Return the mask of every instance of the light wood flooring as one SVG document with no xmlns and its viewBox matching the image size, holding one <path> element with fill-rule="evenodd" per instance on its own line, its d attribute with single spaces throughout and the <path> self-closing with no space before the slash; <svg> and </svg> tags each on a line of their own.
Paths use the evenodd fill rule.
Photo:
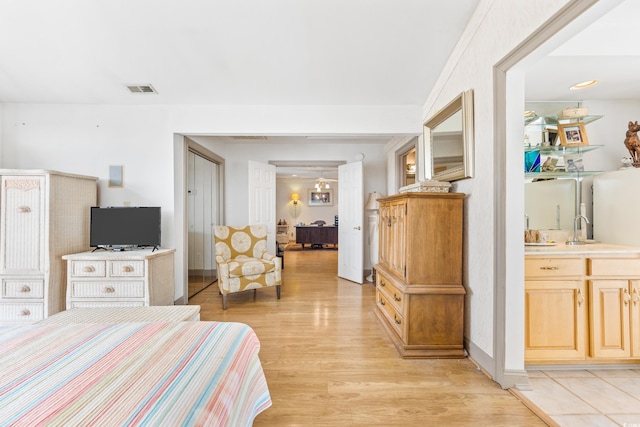
<svg viewBox="0 0 640 427">
<path fill-rule="evenodd" d="M 217 286 L 213 285 L 196 295 L 188 303 L 201 305 L 201 320 L 230 321 L 246 323 L 254 329 L 261 342 L 260 356 L 274 405 L 256 418 L 254 426 L 507 426 L 542 426 L 547 425 L 513 395 L 491 380 L 468 359 L 440 360 L 402 360 L 373 313 L 375 302 L 375 289 L 372 283 L 356 284 L 337 277 L 337 250 L 308 250 L 286 252 L 281 299 L 277 301 L 275 288 L 259 290 L 256 295 L 251 291 L 228 296 L 226 312 L 222 310 Z"/>
</svg>

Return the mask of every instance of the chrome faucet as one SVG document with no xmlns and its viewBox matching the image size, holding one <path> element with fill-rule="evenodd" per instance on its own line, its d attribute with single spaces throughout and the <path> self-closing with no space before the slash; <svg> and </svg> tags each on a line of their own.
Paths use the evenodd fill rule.
<svg viewBox="0 0 640 427">
<path fill-rule="evenodd" d="M 587 224 L 589 224 L 589 221 L 585 216 L 581 215 L 577 215 L 574 220 L 574 236 L 572 241 L 567 241 L 566 244 L 569 245 L 584 245 L 585 243 L 584 241 L 580 241 L 578 235 L 578 223 L 579 225 L 581 219 L 584 219 Z"/>
</svg>

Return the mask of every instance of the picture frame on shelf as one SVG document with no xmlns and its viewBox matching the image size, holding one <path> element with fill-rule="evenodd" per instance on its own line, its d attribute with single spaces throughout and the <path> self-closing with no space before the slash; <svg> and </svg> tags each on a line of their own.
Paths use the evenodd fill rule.
<svg viewBox="0 0 640 427">
<path fill-rule="evenodd" d="M 589 145 L 588 139 L 585 127 L 583 123 L 570 123 L 568 124 L 558 124 L 558 136 L 560 140 L 560 146 L 584 146 Z"/>
<path fill-rule="evenodd" d="M 569 155 L 564 155 L 565 172 L 581 172 L 585 170 L 583 160 L 581 155 L 577 154 L 573 154 Z"/>
<path fill-rule="evenodd" d="M 333 206 L 333 189 L 323 189 L 319 191 L 315 189 L 308 189 L 308 206 Z"/>
<path fill-rule="evenodd" d="M 526 151 L 524 154 L 524 172 L 540 172 L 540 150 L 533 150 L 531 151 Z"/>
</svg>

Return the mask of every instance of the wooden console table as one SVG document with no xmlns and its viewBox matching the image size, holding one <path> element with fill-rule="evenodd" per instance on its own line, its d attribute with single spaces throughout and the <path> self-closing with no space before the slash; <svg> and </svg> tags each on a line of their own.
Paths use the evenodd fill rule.
<svg viewBox="0 0 640 427">
<path fill-rule="evenodd" d="M 303 250 L 306 244 L 315 245 L 332 244 L 337 248 L 338 238 L 338 227 L 334 226 L 296 226 L 296 243 L 301 243 Z"/>
</svg>

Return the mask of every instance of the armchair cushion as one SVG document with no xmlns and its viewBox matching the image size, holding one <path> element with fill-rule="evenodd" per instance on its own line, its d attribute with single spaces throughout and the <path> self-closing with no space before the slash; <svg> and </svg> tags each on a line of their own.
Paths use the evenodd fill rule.
<svg viewBox="0 0 640 427">
<path fill-rule="evenodd" d="M 240 256 L 229 261 L 229 273 L 230 277 L 252 276 L 274 271 L 275 267 L 275 263 L 271 261 L 249 257 Z"/>
</svg>

